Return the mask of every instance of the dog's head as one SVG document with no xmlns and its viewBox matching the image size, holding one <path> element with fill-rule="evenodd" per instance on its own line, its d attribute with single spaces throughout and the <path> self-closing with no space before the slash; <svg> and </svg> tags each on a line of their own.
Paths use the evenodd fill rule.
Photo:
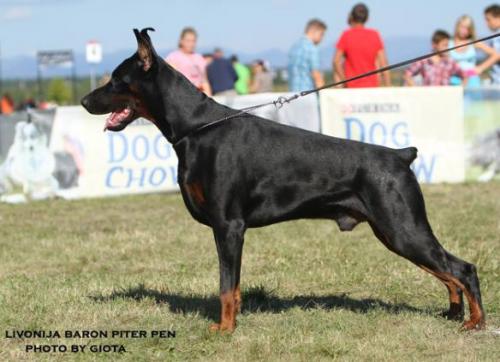
<svg viewBox="0 0 500 362">
<path fill-rule="evenodd" d="M 111 113 L 107 119 L 104 128 L 113 131 L 120 131 L 140 116 L 155 123 L 155 117 L 151 113 L 150 100 L 143 95 L 154 93 L 155 81 L 155 74 L 157 73 L 160 60 L 154 48 L 147 32 L 155 29 L 147 28 L 141 30 L 133 29 L 138 45 L 137 52 L 129 58 L 125 60 L 112 72 L 111 79 L 104 85 L 96 89 L 81 99 L 81 104 L 90 114 L 106 114 Z"/>
<path fill-rule="evenodd" d="M 15 138 L 14 142 L 19 150 L 23 152 L 37 152 L 43 147 L 47 147 L 47 137 L 35 123 L 22 121 L 16 124 Z"/>
</svg>

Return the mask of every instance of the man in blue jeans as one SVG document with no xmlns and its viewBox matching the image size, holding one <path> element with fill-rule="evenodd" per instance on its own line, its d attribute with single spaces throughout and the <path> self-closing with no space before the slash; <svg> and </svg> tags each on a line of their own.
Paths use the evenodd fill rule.
<svg viewBox="0 0 500 362">
<path fill-rule="evenodd" d="M 321 20 L 313 19 L 307 23 L 304 36 L 293 45 L 289 52 L 288 74 L 289 80 L 289 90 L 294 92 L 301 91 L 323 86 L 324 82 L 323 75 L 320 70 L 320 61 L 318 45 L 322 40 L 327 27 Z"/>
<path fill-rule="evenodd" d="M 238 77 L 230 60 L 225 58 L 221 49 L 217 48 L 214 52 L 212 61 L 207 68 L 207 77 L 214 95 L 227 96 L 236 96 L 235 83 L 238 79 Z"/>
</svg>

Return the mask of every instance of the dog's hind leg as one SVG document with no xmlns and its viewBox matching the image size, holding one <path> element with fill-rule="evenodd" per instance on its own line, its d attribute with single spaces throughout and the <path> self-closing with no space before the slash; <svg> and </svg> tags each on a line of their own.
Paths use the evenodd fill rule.
<svg viewBox="0 0 500 362">
<path fill-rule="evenodd" d="M 439 277 L 435 273 L 430 273 L 437 277 L 446 287 L 448 291 L 449 295 L 449 299 L 450 305 L 448 310 L 443 312 L 442 316 L 450 320 L 463 321 L 464 316 L 464 312 L 463 295 L 462 291 L 455 283 L 451 282 Z M 392 243 L 384 235 L 375 225 L 373 222 L 369 222 L 372 229 L 374 233 L 381 242 L 389 249 L 397 254 L 405 257 L 404 255 L 402 255 L 392 247 Z M 423 268 L 422 269 L 430 272 L 429 269 Z M 410 257 L 406 257 L 408 260 L 412 261 Z M 421 267 L 418 263 L 417 265 Z"/>
<path fill-rule="evenodd" d="M 240 309 L 241 302 L 240 281 L 241 262 L 244 237 L 244 233 L 246 229 L 245 223 L 240 220 L 233 220 L 235 221 L 225 222 L 213 228 L 219 260 L 221 314 L 220 323 L 211 325 L 210 330 L 233 331 L 236 325 L 236 316 Z"/>
<path fill-rule="evenodd" d="M 450 309 L 446 314 L 448 318 L 459 319 L 462 312 L 463 304 L 460 290 L 464 293 L 469 303 L 470 319 L 463 324 L 464 329 L 484 328 L 485 316 L 481 300 L 480 288 L 475 266 L 460 259 L 447 252 L 436 239 L 427 220 L 424 202 L 420 189 L 413 177 L 412 177 L 391 188 L 383 198 L 376 191 L 370 195 L 370 213 L 369 222 L 375 234 L 387 248 L 410 261 L 435 276 L 447 286 L 450 297 Z"/>
<path fill-rule="evenodd" d="M 418 235 L 410 235 L 402 233 L 388 236 L 372 223 L 370 223 L 376 235 L 390 250 L 412 262 L 424 270 L 432 274 L 445 284 L 449 292 L 450 306 L 449 310 L 443 314 L 449 319 L 458 320 L 463 320 L 463 304 L 462 291 L 464 292 L 469 303 L 470 315 L 470 319 L 463 324 L 463 328 L 468 330 L 473 329 L 480 329 L 484 327 L 485 319 L 484 311 L 482 306 L 480 290 L 475 266 L 459 259 L 446 251 L 438 242 L 432 234 L 421 237 Z"/>
</svg>

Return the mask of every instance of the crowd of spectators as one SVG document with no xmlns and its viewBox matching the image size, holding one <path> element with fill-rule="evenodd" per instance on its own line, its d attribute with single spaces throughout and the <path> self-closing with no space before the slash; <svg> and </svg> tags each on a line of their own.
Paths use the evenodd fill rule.
<svg viewBox="0 0 500 362">
<path fill-rule="evenodd" d="M 227 58 L 221 48 L 216 48 L 213 53 L 201 54 L 196 51 L 198 34 L 194 28 L 186 27 L 181 31 L 177 49 L 166 56 L 165 61 L 184 75 L 200 90 L 209 95 L 232 96 L 273 91 L 273 74 L 270 70 L 268 62 L 258 59 L 248 66 L 240 62 L 236 55 Z M 500 84 L 500 36 L 488 43 L 480 42 L 416 62 L 405 69 L 403 74 L 404 84 L 408 86 L 420 85 L 429 86 L 460 85 L 469 88 L 479 87 L 483 83 Z M 387 66 L 388 62 L 384 44 L 380 32 L 365 25 L 369 20 L 369 9 L 364 3 L 354 5 L 348 16 L 348 27 L 340 36 L 334 46 L 335 50 L 332 62 L 332 75 L 335 83 Z M 290 91 L 296 92 L 321 87 L 326 83 L 321 68 L 319 46 L 327 29 L 327 25 L 319 19 L 312 19 L 306 25 L 304 35 L 291 46 L 288 56 L 288 86 Z M 430 43 L 432 50 L 436 52 L 468 43 L 477 39 L 474 21 L 469 15 L 463 15 L 457 21 L 452 33 L 437 28 L 432 35 Z M 392 85 L 390 71 L 345 83 L 347 88 L 388 86 Z M 500 5 L 494 4 L 484 9 L 484 20 L 489 29 L 494 33 L 500 32 Z M 10 95 L 6 92 L 0 99 L 0 113 L 9 114 L 17 109 L 38 106 L 32 99 L 28 100 L 16 107 Z"/>
<path fill-rule="evenodd" d="M 33 98 L 28 98 L 16 105 L 16 104 L 12 96 L 6 91 L 0 98 L 0 114 L 7 115 L 11 114 L 15 111 L 37 108 L 43 109 L 45 102 L 40 102 L 42 103 L 37 104 Z"/>
<path fill-rule="evenodd" d="M 256 60 L 252 65 L 250 69 L 239 61 L 236 55 L 227 58 L 221 48 L 216 48 L 213 53 L 209 53 L 201 54 L 196 52 L 197 37 L 198 37 L 196 30 L 191 27 L 186 27 L 181 32 L 178 49 L 167 55 L 165 59 L 167 63 L 187 77 L 198 89 L 209 95 L 232 96 L 272 91 L 272 84 L 273 80 L 272 76 L 263 60 Z"/>
<path fill-rule="evenodd" d="M 200 89 L 209 95 L 224 95 L 229 96 L 272 91 L 273 85 L 273 76 L 264 60 L 256 60 L 250 68 L 241 63 L 236 55 L 226 58 L 221 49 L 215 49 L 213 53 L 201 55 L 195 52 L 197 35 L 193 28 L 185 28 L 181 33 L 178 50 L 171 53 L 165 58 L 167 62 L 182 73 Z M 405 69 L 403 74 L 404 84 L 408 86 L 421 85 L 428 86 L 451 85 L 462 85 L 469 88 L 478 87 L 487 79 L 493 84 L 500 85 L 500 38 L 496 38 L 489 44 L 481 42 L 428 58 L 415 63 Z M 348 27 L 340 36 L 334 46 L 335 50 L 332 62 L 333 82 L 339 82 L 387 66 L 388 61 L 383 40 L 378 30 L 365 26 L 369 19 L 369 9 L 364 3 L 354 5 L 348 16 Z M 305 28 L 304 35 L 291 46 L 288 56 L 288 89 L 295 92 L 321 87 L 326 83 L 321 67 L 319 46 L 327 29 L 326 23 L 318 19 L 310 19 Z M 468 43 L 477 39 L 474 21 L 470 16 L 464 15 L 457 20 L 454 30 L 451 34 L 441 29 L 435 30 L 431 37 L 431 49 L 436 52 Z M 345 83 L 346 88 L 389 86 L 393 85 L 389 71 Z M 500 5 L 494 4 L 484 10 L 486 24 L 492 32 L 497 33 L 500 29 Z M 480 54 L 485 55 L 485 59 L 480 61 Z M 489 71 L 489 78 L 485 73 Z"/>
<path fill-rule="evenodd" d="M 488 44 L 481 42 L 470 45 L 417 62 L 406 69 L 404 74 L 405 84 L 409 86 L 419 84 L 428 86 L 449 85 L 463 85 L 469 88 L 479 87 L 484 77 L 480 77 L 489 70 L 489 82 L 500 86 L 500 38 L 496 38 Z M 369 8 L 361 2 L 353 7 L 348 18 L 349 28 L 342 33 L 335 46 L 335 54 L 332 61 L 332 72 L 334 81 L 338 82 L 387 66 L 388 62 L 383 41 L 378 31 L 365 26 L 369 18 Z M 327 28 L 325 23 L 318 19 L 311 19 L 306 26 L 304 36 L 290 48 L 288 70 L 290 91 L 299 91 L 323 86 L 325 82 L 320 67 L 319 46 Z M 431 42 L 432 50 L 437 51 L 463 45 L 477 39 L 474 21 L 470 16 L 464 15 L 457 20 L 453 35 L 439 29 L 434 32 Z M 390 72 L 383 73 L 359 79 L 344 84 L 347 88 L 388 86 L 392 85 Z M 484 10 L 486 24 L 493 33 L 500 32 L 500 5 L 494 4 Z M 479 53 L 486 55 L 486 59 L 479 62 Z"/>
</svg>

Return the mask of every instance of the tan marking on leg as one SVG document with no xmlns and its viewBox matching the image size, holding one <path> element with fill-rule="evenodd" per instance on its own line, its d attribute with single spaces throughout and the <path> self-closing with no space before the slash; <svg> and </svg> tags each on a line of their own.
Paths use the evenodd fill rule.
<svg viewBox="0 0 500 362">
<path fill-rule="evenodd" d="M 420 267 L 444 282 L 450 282 L 455 285 L 455 287 L 461 289 L 465 295 L 469 303 L 470 319 L 463 324 L 462 328 L 466 330 L 477 329 L 483 329 L 485 326 L 484 314 L 482 312 L 478 302 L 474 296 L 465 287 L 457 278 L 448 273 L 435 272 L 424 266 L 420 265 Z"/>
<path fill-rule="evenodd" d="M 450 304 L 460 304 L 460 296 L 458 290 L 458 289 L 454 283 L 449 281 L 445 282 L 443 281 L 444 284 L 447 285 L 450 291 L 449 300 L 450 298 Z"/>
<path fill-rule="evenodd" d="M 231 290 L 220 295 L 221 307 L 221 320 L 219 324 L 213 324 L 210 326 L 210 330 L 215 331 L 224 331 L 233 332 L 235 328 L 236 323 L 235 316 L 236 318 L 235 307 L 235 290 Z"/>
<path fill-rule="evenodd" d="M 241 303 L 242 299 L 241 298 L 241 294 L 240 285 L 238 284 L 235 289 L 234 293 L 235 305 L 235 314 L 236 314 L 240 313 L 241 309 Z"/>
</svg>

